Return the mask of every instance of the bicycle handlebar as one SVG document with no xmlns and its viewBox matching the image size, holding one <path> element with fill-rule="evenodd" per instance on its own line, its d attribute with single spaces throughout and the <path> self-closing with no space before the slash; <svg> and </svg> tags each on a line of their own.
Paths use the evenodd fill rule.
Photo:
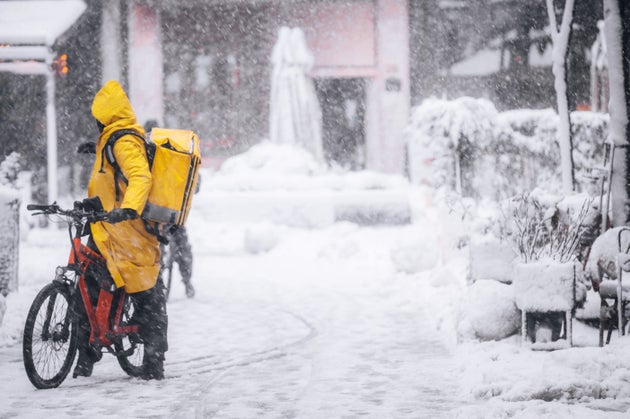
<svg viewBox="0 0 630 419">
<path fill-rule="evenodd" d="M 35 211 L 37 210 L 42 211 L 46 211 L 52 205 L 46 205 L 32 204 L 28 204 L 27 206 L 27 210 L 31 211 Z"/>
<path fill-rule="evenodd" d="M 48 215 L 57 214 L 70 217 L 76 222 L 80 222 L 84 219 L 89 223 L 101 221 L 108 221 L 108 213 L 105 211 L 100 211 L 86 210 L 82 208 L 77 208 L 66 210 L 60 208 L 58 204 L 54 203 L 49 205 L 31 204 L 27 204 L 27 210 L 32 211 L 40 211 L 39 213 L 35 213 L 31 215 L 39 215 L 43 214 Z"/>
</svg>

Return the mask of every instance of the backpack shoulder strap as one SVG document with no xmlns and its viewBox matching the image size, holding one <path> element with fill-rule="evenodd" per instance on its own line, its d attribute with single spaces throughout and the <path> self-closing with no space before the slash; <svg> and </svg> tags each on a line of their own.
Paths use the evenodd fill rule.
<svg viewBox="0 0 630 419">
<path fill-rule="evenodd" d="M 132 135 L 142 139 L 146 150 L 146 138 L 139 133 L 130 129 L 123 129 L 113 132 L 107 140 L 105 145 L 102 151 L 100 172 L 103 173 L 104 160 L 107 159 L 108 163 L 114 168 L 114 176 L 116 192 L 116 201 L 120 201 L 120 192 L 118 182 L 121 178 L 126 185 L 128 182 L 116 161 L 113 149 L 117 140 L 126 135 Z"/>
<path fill-rule="evenodd" d="M 115 144 L 117 140 L 126 135 L 132 135 L 142 139 L 146 145 L 146 140 L 144 136 L 137 132 L 133 130 L 129 129 L 123 129 L 113 132 L 107 140 L 107 141 L 103 150 L 101 165 L 101 172 L 103 169 L 103 157 L 105 157 L 109 163 L 113 166 L 116 171 L 120 171 L 119 167 L 115 160 L 115 156 L 113 150 Z"/>
</svg>

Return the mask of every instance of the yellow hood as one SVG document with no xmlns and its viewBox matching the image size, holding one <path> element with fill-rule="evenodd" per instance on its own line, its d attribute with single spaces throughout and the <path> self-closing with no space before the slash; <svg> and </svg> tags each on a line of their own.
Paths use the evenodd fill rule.
<svg viewBox="0 0 630 419">
<path fill-rule="evenodd" d="M 92 113 L 96 120 L 106 126 L 101 136 L 108 139 L 112 132 L 121 129 L 132 129 L 144 135 L 144 130 L 141 125 L 137 123 L 135 114 L 128 98 L 122 86 L 116 81 L 110 80 L 97 92 L 92 104 Z"/>
</svg>

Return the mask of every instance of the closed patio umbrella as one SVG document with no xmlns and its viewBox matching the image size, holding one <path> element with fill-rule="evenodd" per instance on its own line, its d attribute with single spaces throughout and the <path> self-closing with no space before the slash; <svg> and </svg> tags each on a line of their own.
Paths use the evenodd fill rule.
<svg viewBox="0 0 630 419">
<path fill-rule="evenodd" d="M 270 139 L 272 143 L 287 144 L 299 144 L 309 151 L 319 160 L 323 160 L 322 139 L 322 115 L 314 84 L 309 72 L 313 64 L 313 57 L 306 44 L 303 31 L 299 28 L 282 27 L 279 32 L 279 37 L 273 49 L 271 60 L 273 65 L 271 85 L 270 112 Z"/>
</svg>

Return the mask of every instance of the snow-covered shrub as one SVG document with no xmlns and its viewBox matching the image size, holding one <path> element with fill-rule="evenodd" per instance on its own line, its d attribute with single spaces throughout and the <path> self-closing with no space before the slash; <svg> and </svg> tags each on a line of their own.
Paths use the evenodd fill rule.
<svg viewBox="0 0 630 419">
<path fill-rule="evenodd" d="M 507 226 L 505 230 L 512 240 L 522 261 L 529 262 L 544 259 L 550 259 L 560 262 L 572 261 L 581 256 L 580 252 L 585 246 L 585 238 L 596 226 L 598 210 L 595 201 L 587 195 L 572 196 L 568 198 L 546 193 L 538 188 L 530 193 L 506 201 L 507 212 L 505 222 Z"/>
<path fill-rule="evenodd" d="M 491 280 L 485 280 L 476 282 L 467 288 L 467 292 L 459 306 L 457 330 L 459 340 L 475 339 L 484 340 L 499 340 L 514 334 L 518 331 L 520 324 L 520 314 L 515 304 L 513 286 L 504 284 L 500 282 Z"/>
<path fill-rule="evenodd" d="M 545 184 L 547 189 L 558 192 L 561 188 L 560 157 L 558 142 L 558 116 L 553 109 L 535 110 L 516 110 L 499 113 L 488 100 L 464 97 L 450 101 L 429 99 L 413 109 L 410 122 L 405 132 L 408 149 L 409 173 L 411 181 L 437 187 L 446 186 L 468 196 L 485 197 L 497 200 L 528 192 L 538 185 Z M 608 131 L 608 116 L 603 114 L 590 112 L 572 112 L 573 153 L 577 191 L 592 191 L 594 184 L 586 175 L 589 168 L 603 164 L 603 147 Z"/>
<path fill-rule="evenodd" d="M 17 290 L 18 284 L 17 279 L 19 239 L 19 210 L 21 198 L 20 193 L 16 188 L 16 182 L 19 171 L 19 153 L 11 153 L 0 165 L 0 247 L 4 250 L 0 254 L 0 293 L 6 296 L 9 292 Z"/>
<path fill-rule="evenodd" d="M 483 99 L 475 99 L 468 97 L 462 97 L 451 101 L 435 99 L 428 99 L 412 111 L 411 120 L 405 134 L 408 146 L 409 160 L 409 170 L 411 179 L 418 183 L 423 183 L 433 186 L 447 185 L 459 192 L 465 191 L 472 192 L 472 182 L 474 175 L 472 168 L 476 151 L 484 148 L 494 137 L 495 123 L 497 116 L 497 110 L 491 102 Z"/>
<path fill-rule="evenodd" d="M 16 152 L 13 152 L 5 158 L 5 160 L 0 163 L 0 184 L 8 186 L 14 189 L 18 186 L 16 184 L 20 170 L 20 154 Z"/>
</svg>

